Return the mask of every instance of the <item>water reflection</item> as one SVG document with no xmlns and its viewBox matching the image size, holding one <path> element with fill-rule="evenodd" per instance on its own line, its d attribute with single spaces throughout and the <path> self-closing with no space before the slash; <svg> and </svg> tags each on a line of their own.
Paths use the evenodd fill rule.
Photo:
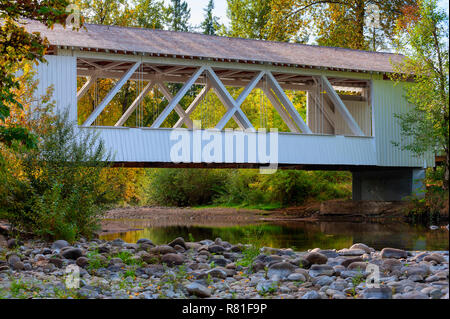
<svg viewBox="0 0 450 319">
<path fill-rule="evenodd" d="M 155 244 L 164 244 L 180 236 L 188 240 L 199 241 L 205 239 L 214 239 L 219 237 L 232 243 L 251 243 L 256 241 L 265 246 L 280 248 L 292 248 L 299 251 L 319 247 L 323 249 L 339 249 L 346 248 L 357 242 L 362 242 L 376 249 L 381 249 L 385 247 L 393 247 L 408 250 L 449 250 L 449 232 L 444 229 L 432 230 L 422 225 L 412 225 L 400 222 L 382 223 L 320 222 L 294 222 L 284 223 L 280 222 L 251 225 L 239 225 L 227 227 L 197 226 L 184 226 L 180 225 L 160 227 L 152 227 L 146 220 L 140 220 L 119 220 L 130 228 L 142 228 L 139 230 L 135 230 L 122 233 L 106 234 L 101 236 L 101 239 L 110 240 L 117 238 L 121 238 L 127 242 L 135 242 L 140 238 L 150 238 Z"/>
</svg>

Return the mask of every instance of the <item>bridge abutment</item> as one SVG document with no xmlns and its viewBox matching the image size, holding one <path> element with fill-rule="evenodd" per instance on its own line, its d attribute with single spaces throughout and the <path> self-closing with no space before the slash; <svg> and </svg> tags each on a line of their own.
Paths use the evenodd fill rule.
<svg viewBox="0 0 450 319">
<path fill-rule="evenodd" d="M 366 171 L 352 171 L 353 181 L 352 188 L 353 196 L 353 200 L 399 201 L 410 195 L 414 194 L 418 196 L 424 196 L 423 188 L 424 190 L 423 180 L 425 176 L 425 170 L 417 168 L 401 168 L 397 169 L 393 169 Z"/>
</svg>

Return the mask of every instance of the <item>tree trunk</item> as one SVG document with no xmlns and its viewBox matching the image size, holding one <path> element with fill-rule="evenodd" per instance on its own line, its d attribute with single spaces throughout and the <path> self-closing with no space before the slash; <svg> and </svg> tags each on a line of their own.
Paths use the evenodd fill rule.
<svg viewBox="0 0 450 319">
<path fill-rule="evenodd" d="M 444 190 L 448 190 L 449 188 L 449 151 L 450 150 L 446 149 L 446 159 L 444 163 L 445 167 L 444 168 L 444 173 L 443 188 Z"/>
<path fill-rule="evenodd" d="M 357 0 L 355 3 L 355 10 L 356 18 L 357 32 L 355 35 L 356 41 L 354 49 L 359 49 L 361 50 L 366 49 L 365 37 L 364 37 L 365 15 L 365 0 Z"/>
</svg>

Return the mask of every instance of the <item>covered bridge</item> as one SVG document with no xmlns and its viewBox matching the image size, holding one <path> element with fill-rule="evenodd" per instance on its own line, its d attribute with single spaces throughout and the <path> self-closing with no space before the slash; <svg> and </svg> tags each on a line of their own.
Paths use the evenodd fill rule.
<svg viewBox="0 0 450 319">
<path fill-rule="evenodd" d="M 58 26 L 51 30 L 36 22 L 26 21 L 26 29 L 46 37 L 50 44 L 45 63 L 37 66 L 38 95 L 43 95 L 49 86 L 53 86 L 57 109 L 69 111 L 69 117 L 80 130 L 97 130 L 114 156 L 115 164 L 131 167 L 259 167 L 265 165 L 275 168 L 351 170 L 353 174 L 353 195 L 355 199 L 396 200 L 410 194 L 420 186 L 416 179 L 423 176 L 423 168 L 434 164 L 431 156 L 418 158 L 396 146 L 392 142 L 401 142 L 400 127 L 394 115 L 408 110 L 409 106 L 403 96 L 404 83 L 395 86 L 388 76 L 393 70 L 392 64 L 402 60 L 400 55 L 319 46 L 212 36 L 194 33 L 87 24 L 78 32 Z M 262 113 L 266 107 L 274 109 L 287 127 L 286 131 L 274 131 L 261 120 L 258 125 L 251 121 L 241 106 L 254 89 L 264 95 Z M 191 119 L 194 112 L 208 103 L 208 92 L 214 92 L 224 108 L 223 114 L 216 122 Z M 107 123 L 98 119 L 107 115 L 110 105 L 125 86 L 131 84 L 136 93 L 120 114 Z M 155 96 L 155 90 L 167 100 L 164 108 L 156 110 L 150 115 L 143 105 L 145 100 Z M 96 89 L 98 79 L 112 79 L 112 85 L 105 93 Z M 80 104 L 90 93 L 92 106 L 88 113 L 80 111 Z M 306 99 L 303 111 L 294 98 L 296 92 L 302 92 Z M 176 116 L 177 120 L 168 127 L 168 116 Z M 234 121 L 239 129 L 229 129 L 228 124 Z M 230 88 L 241 88 L 234 96 L 230 92 Z M 191 97 L 188 104 L 182 102 L 187 96 Z"/>
</svg>

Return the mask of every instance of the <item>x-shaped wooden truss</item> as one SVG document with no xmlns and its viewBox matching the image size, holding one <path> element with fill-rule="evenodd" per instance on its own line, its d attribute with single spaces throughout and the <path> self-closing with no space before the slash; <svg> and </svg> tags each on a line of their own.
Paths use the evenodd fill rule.
<svg viewBox="0 0 450 319">
<path fill-rule="evenodd" d="M 216 130 L 222 130 L 232 117 L 241 129 L 252 131 L 256 130 L 241 109 L 241 105 L 251 92 L 265 76 L 267 86 L 260 86 L 271 103 L 292 132 L 307 134 L 313 133 L 303 120 L 276 79 L 270 71 L 259 71 L 245 87 L 237 99 L 233 98 L 212 68 L 208 66 L 201 66 L 189 78 L 174 97 L 158 75 L 151 79 L 114 126 L 122 126 L 152 88 L 157 87 L 169 102 L 153 123 L 150 128 L 159 128 L 174 109 L 180 117 L 173 128 L 180 128 L 184 123 L 189 129 L 193 129 L 193 123 L 189 116 L 212 88 L 227 110 L 216 126 Z M 339 112 L 355 135 L 364 136 L 364 134 L 326 77 L 321 75 L 314 80 L 320 81 L 327 95 L 335 106 L 335 109 Z M 123 75 L 103 100 L 94 110 L 82 126 L 90 126 L 122 87 L 140 66 L 141 62 L 135 62 Z M 189 90 L 198 80 L 204 73 L 208 80 L 205 86 L 186 110 L 181 107 L 179 103 Z M 78 101 L 85 94 L 100 75 L 102 71 L 95 71 L 77 94 Z M 329 110 L 322 110 L 327 117 L 331 116 Z M 107 65 L 105 69 L 113 66 Z"/>
</svg>

